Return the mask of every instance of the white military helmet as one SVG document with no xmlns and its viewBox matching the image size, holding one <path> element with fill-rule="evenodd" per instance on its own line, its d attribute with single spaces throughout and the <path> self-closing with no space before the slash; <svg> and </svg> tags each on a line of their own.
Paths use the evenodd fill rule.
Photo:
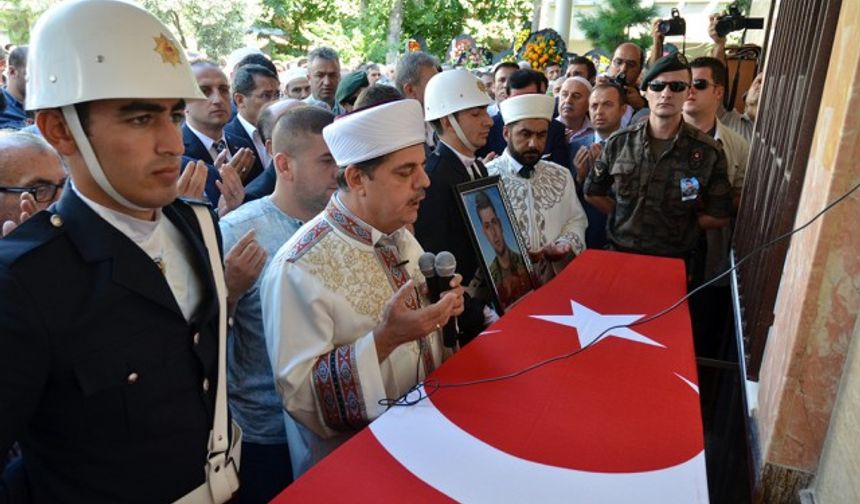
<svg viewBox="0 0 860 504">
<path fill-rule="evenodd" d="M 470 72 L 464 69 L 456 69 L 438 73 L 429 80 L 426 86 L 424 96 L 425 120 L 430 121 L 453 114 L 459 111 L 471 108 L 490 105 L 492 100 L 487 93 L 485 84 Z"/>
<path fill-rule="evenodd" d="M 425 89 L 424 100 L 425 121 L 433 121 L 447 116 L 459 140 L 469 149 L 474 152 L 478 149 L 467 138 L 454 115 L 457 112 L 476 107 L 486 107 L 494 101 L 487 95 L 486 84 L 466 69 L 454 69 L 436 74 L 429 80 Z"/>
<path fill-rule="evenodd" d="M 120 204 L 131 209 L 143 210 L 118 193 L 107 179 L 80 124 L 74 105 L 97 100 L 114 99 L 204 99 L 182 48 L 168 28 L 152 14 L 135 4 L 118 0 L 72 0 L 52 6 L 38 19 L 31 36 L 28 57 L 28 75 L 25 104 L 28 110 L 60 108 L 91 174 L 102 189 Z"/>
</svg>

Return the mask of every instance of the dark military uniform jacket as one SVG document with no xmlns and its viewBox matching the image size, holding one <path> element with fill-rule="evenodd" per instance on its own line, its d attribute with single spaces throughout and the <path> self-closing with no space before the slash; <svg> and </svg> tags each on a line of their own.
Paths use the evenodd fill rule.
<svg viewBox="0 0 860 504">
<path fill-rule="evenodd" d="M 0 501 L 18 502 L 14 494 L 24 488 L 33 502 L 140 503 L 172 502 L 205 482 L 204 465 L 212 422 L 217 381 L 218 307 L 209 262 L 196 217 L 188 204 L 177 200 L 162 212 L 180 231 L 193 251 L 191 259 L 203 287 L 202 300 L 190 322 L 186 321 L 166 281 L 155 262 L 132 241 L 100 217 L 69 188 L 58 203 L 28 220 L 0 243 L 0 453 L 4 453 L 14 441 L 19 441 L 23 452 L 23 469 L 0 482 Z"/>
<path fill-rule="evenodd" d="M 709 136 L 682 122 L 681 127 L 670 148 L 657 159 L 651 154 L 646 121 L 616 132 L 608 140 L 600 157 L 586 179 L 584 193 L 593 196 L 608 196 L 614 188 L 616 205 L 607 222 L 607 234 L 610 242 L 616 249 L 663 256 L 685 257 L 696 248 L 699 231 L 697 216 L 702 213 L 718 218 L 729 217 L 731 210 L 731 189 L 727 176 L 726 158 L 720 146 Z"/>
</svg>

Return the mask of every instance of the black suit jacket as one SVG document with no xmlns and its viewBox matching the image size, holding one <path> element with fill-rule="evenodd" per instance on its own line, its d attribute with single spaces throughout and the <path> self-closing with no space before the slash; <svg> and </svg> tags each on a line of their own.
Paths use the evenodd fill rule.
<svg viewBox="0 0 860 504">
<path fill-rule="evenodd" d="M 263 172 L 264 168 L 253 141 L 248 134 L 242 125 L 237 114 L 237 116 L 227 123 L 224 129 L 225 135 L 229 134 L 235 137 L 242 139 L 246 145 L 245 146 L 251 147 L 255 157 L 254 164 L 249 175 L 245 180 L 245 185 L 247 185 Z M 227 143 L 231 142 L 228 138 Z"/>
<path fill-rule="evenodd" d="M 215 183 L 216 180 L 220 180 L 220 175 L 213 165 L 214 161 L 210 153 L 205 147 L 199 138 L 183 123 L 182 128 L 184 151 L 182 162 L 182 171 L 189 161 L 203 160 L 207 165 L 208 170 L 205 193 L 213 205 L 217 205 L 220 195 L 220 191 Z M 242 148 L 250 148 L 256 154 L 255 146 L 247 140 L 247 135 L 241 137 L 231 134 L 225 130 L 224 135 L 230 153 L 234 154 Z"/>
<path fill-rule="evenodd" d="M 275 187 L 276 177 L 275 169 L 272 162 L 270 162 L 266 169 L 250 183 L 245 187 L 245 202 L 252 201 L 269 195 L 273 193 Z"/>
<path fill-rule="evenodd" d="M 171 502 L 203 483 L 208 436 L 212 423 L 217 377 L 217 305 L 209 262 L 197 221 L 189 204 L 178 201 L 164 208 L 162 213 L 181 231 L 191 252 L 191 262 L 204 287 L 203 300 L 189 323 L 185 320 L 166 281 L 155 263 L 133 242 L 92 211 L 72 190 L 67 189 L 57 204 L 33 216 L 0 243 L 0 389 L 0 454 L 17 439 L 23 450 L 23 469 L 0 482 L 0 503 L 9 498 L 4 488 L 24 482 L 33 502 L 111 503 L 116 502 Z"/>
<path fill-rule="evenodd" d="M 543 157 L 569 169 L 569 171 L 572 167 L 572 158 L 569 153 L 569 149 L 564 137 L 565 126 L 556 120 L 551 120 L 547 134 L 547 139 Z M 494 123 L 490 130 L 487 143 L 486 145 L 477 151 L 477 156 L 483 158 L 491 152 L 501 155 L 507 147 L 507 143 L 504 138 L 503 134 L 504 122 L 500 112 L 493 117 Z"/>
<path fill-rule="evenodd" d="M 456 185 L 471 180 L 462 163 L 455 153 L 443 143 L 439 142 L 435 151 L 427 158 L 426 169 L 431 182 L 426 192 L 426 196 L 419 207 L 418 218 L 415 224 L 415 235 L 424 250 L 436 253 L 446 250 L 452 253 L 457 261 L 457 273 L 463 276 L 463 285 L 468 285 L 479 267 L 478 258 L 457 203 Z M 459 318 L 459 326 L 464 336 L 461 340 L 461 344 L 465 344 L 483 329 L 483 302 L 473 299 L 467 299 L 464 312 Z"/>
</svg>

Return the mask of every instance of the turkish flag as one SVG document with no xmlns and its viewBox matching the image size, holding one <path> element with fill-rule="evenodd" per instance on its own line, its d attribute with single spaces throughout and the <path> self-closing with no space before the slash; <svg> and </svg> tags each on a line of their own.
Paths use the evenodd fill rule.
<svg viewBox="0 0 860 504">
<path fill-rule="evenodd" d="M 586 251 L 553 281 L 525 298 L 489 329 L 439 368 L 428 380 L 427 391 L 435 380 L 442 386 L 416 406 L 393 408 L 295 482 L 274 502 L 308 502 L 319 499 L 365 502 L 634 502 L 708 502 L 697 379 L 689 315 L 685 304 L 657 320 L 619 328 L 665 309 L 686 293 L 684 264 L 679 260 L 600 251 Z M 554 357 L 570 354 L 517 376 L 499 380 Z"/>
</svg>

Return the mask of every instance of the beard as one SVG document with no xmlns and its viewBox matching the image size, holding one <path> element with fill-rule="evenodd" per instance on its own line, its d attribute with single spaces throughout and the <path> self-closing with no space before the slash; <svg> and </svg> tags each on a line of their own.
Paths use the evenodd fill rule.
<svg viewBox="0 0 860 504">
<path fill-rule="evenodd" d="M 525 166 L 533 166 L 540 160 L 542 153 L 535 149 L 530 149 L 522 151 L 516 151 L 510 148 L 510 152 L 513 158 L 521 164 Z"/>
</svg>

